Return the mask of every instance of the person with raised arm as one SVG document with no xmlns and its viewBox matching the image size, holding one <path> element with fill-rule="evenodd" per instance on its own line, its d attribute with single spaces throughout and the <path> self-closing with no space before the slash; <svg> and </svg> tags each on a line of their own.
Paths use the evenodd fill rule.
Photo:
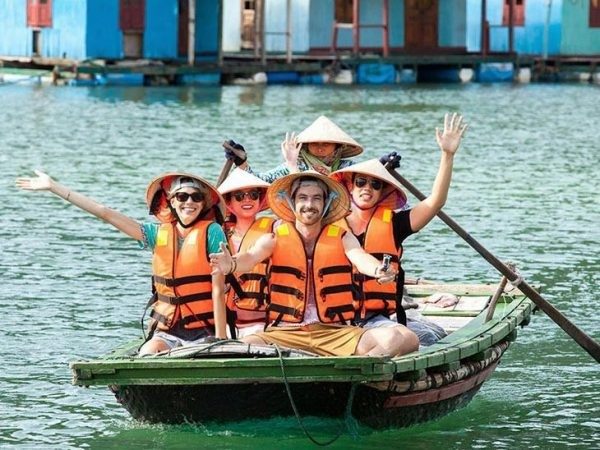
<svg viewBox="0 0 600 450">
<path fill-rule="evenodd" d="M 445 335 L 444 331 L 431 322 L 407 320 L 405 312 L 401 306 L 404 283 L 404 271 L 401 265 L 401 259 L 403 251 L 402 243 L 408 236 L 419 231 L 432 220 L 445 204 L 450 186 L 454 158 L 467 126 L 459 114 L 445 114 L 444 127 L 442 131 L 436 128 L 436 141 L 441 151 L 439 167 L 430 196 L 408 209 L 402 209 L 406 203 L 407 198 L 398 181 L 389 173 L 387 167 L 382 163 L 389 163 L 390 167 L 399 167 L 399 156 L 393 153 L 378 159 L 369 160 L 334 172 L 329 176 L 344 185 L 351 198 L 352 211 L 345 219 L 348 228 L 357 238 L 366 251 L 378 258 L 385 254 L 392 255 L 391 264 L 398 271 L 399 275 L 395 284 L 381 285 L 372 277 L 355 273 L 354 279 L 358 286 L 359 298 L 357 305 L 357 323 L 367 329 L 386 327 L 403 331 L 403 325 L 408 325 L 419 337 L 422 345 L 431 345 Z M 389 318 L 396 313 L 396 321 Z"/>
<path fill-rule="evenodd" d="M 59 183 L 43 172 L 35 170 L 37 177 L 16 179 L 16 186 L 24 190 L 35 191 L 48 191 L 109 224 L 152 250 L 153 295 L 150 303 L 152 307 L 149 336 L 139 350 L 140 356 L 158 353 L 179 346 L 203 342 L 215 338 L 226 338 L 225 326 L 224 277 L 217 273 L 211 274 L 212 269 L 209 264 L 208 253 L 217 251 L 226 240 L 223 230 L 217 221 L 222 221 L 223 200 L 218 191 L 202 178 L 188 173 L 169 173 L 159 176 L 150 183 L 146 191 L 146 200 L 151 212 L 160 222 L 141 223 Z"/>
<path fill-rule="evenodd" d="M 363 153 L 363 147 L 326 116 L 320 116 L 312 124 L 299 134 L 287 133 L 284 140 L 281 144 L 281 150 L 284 162 L 276 167 L 265 172 L 255 172 L 248 163 L 246 151 L 242 145 L 233 141 L 229 141 L 229 145 L 225 147 L 225 156 L 238 167 L 249 172 L 270 183 L 283 176 L 293 173 L 313 170 L 327 176 L 333 171 L 349 166 L 354 163 L 350 158 Z"/>
</svg>

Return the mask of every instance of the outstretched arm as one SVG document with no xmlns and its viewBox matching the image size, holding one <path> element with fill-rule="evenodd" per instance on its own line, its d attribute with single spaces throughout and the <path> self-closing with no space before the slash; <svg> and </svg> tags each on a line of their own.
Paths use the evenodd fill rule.
<svg viewBox="0 0 600 450">
<path fill-rule="evenodd" d="M 78 193 L 59 183 L 43 172 L 35 170 L 37 177 L 30 178 L 24 177 L 17 178 L 15 183 L 17 187 L 24 190 L 39 191 L 48 191 L 69 202 L 83 210 L 104 221 L 109 223 L 119 230 L 136 240 L 142 240 L 143 238 L 139 223 L 133 219 L 123 214 L 109 208 L 97 202 L 90 198 Z"/>
<path fill-rule="evenodd" d="M 252 247 L 245 252 L 239 253 L 233 258 L 225 243 L 221 243 L 221 252 L 217 253 L 212 253 L 209 255 L 210 263 L 213 268 L 212 274 L 218 274 L 227 275 L 234 272 L 243 273 L 249 272 L 259 263 L 270 257 L 272 254 L 276 243 L 274 235 L 270 234 L 265 234 L 258 239 Z"/>
<path fill-rule="evenodd" d="M 217 274 L 212 274 L 212 291 L 213 309 L 215 325 L 215 335 L 217 338 L 226 339 L 226 318 L 225 295 L 224 276 L 219 273 Z"/>
<path fill-rule="evenodd" d="M 447 199 L 449 189 L 452 175 L 454 156 L 458 149 L 463 135 L 468 125 L 462 123 L 463 117 L 455 113 L 451 115 L 445 114 L 443 133 L 436 127 L 436 140 L 441 150 L 441 158 L 439 168 L 433 185 L 432 192 L 428 197 L 414 207 L 410 213 L 410 224 L 413 231 L 418 231 L 428 224 L 444 205 Z"/>
<path fill-rule="evenodd" d="M 352 233 L 348 232 L 343 236 L 343 244 L 346 255 L 350 261 L 356 268 L 361 273 L 368 276 L 376 278 L 381 283 L 386 283 L 395 280 L 397 273 L 390 265 L 386 270 L 383 264 L 370 254 L 365 251 L 361 246 L 357 238 Z"/>
</svg>

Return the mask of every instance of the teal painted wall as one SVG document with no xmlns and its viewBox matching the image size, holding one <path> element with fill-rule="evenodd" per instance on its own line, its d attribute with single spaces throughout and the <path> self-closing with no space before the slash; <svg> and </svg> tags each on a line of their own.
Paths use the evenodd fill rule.
<svg viewBox="0 0 600 450">
<path fill-rule="evenodd" d="M 564 55 L 600 55 L 600 28 L 589 28 L 589 1 L 580 1 L 576 2 L 568 1 L 563 2 L 562 15 L 563 19 L 562 26 L 562 38 L 560 48 L 560 53 Z"/>
<path fill-rule="evenodd" d="M 195 44 L 196 54 L 202 59 L 203 55 L 206 60 L 216 60 L 218 55 L 219 37 L 221 30 L 219 22 L 220 0 L 196 0 L 196 35 Z"/>
<path fill-rule="evenodd" d="M 543 55 L 545 48 L 549 55 L 558 54 L 560 50 L 561 34 L 561 15 L 563 0 L 555 0 L 551 2 L 539 0 L 530 0 L 525 2 L 525 21 L 524 26 L 514 27 L 514 50 L 520 54 Z M 503 0 L 487 0 L 487 19 L 490 25 L 490 32 L 489 37 L 490 51 L 501 52 L 507 52 L 509 47 L 508 27 L 502 25 Z M 467 0 L 467 50 L 477 52 L 481 50 L 481 0 Z M 548 21 L 548 8 L 550 4 L 550 15 Z"/>
<path fill-rule="evenodd" d="M 467 34 L 466 25 L 467 21 L 466 4 L 466 0 L 440 0 L 438 14 L 438 43 L 439 47 L 466 47 L 467 43 Z"/>
</svg>

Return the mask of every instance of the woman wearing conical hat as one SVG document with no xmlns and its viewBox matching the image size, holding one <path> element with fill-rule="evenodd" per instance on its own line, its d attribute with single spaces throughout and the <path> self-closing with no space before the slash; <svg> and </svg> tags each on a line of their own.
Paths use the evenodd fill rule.
<svg viewBox="0 0 600 450">
<path fill-rule="evenodd" d="M 230 148 L 225 150 L 226 157 L 232 160 L 239 167 L 270 183 L 277 179 L 290 173 L 301 172 L 308 170 L 314 170 L 324 175 L 328 175 L 334 171 L 351 165 L 352 161 L 347 159 L 363 153 L 363 147 L 326 116 L 320 116 L 307 128 L 297 135 L 293 133 L 286 133 L 286 137 L 281 146 L 284 162 L 275 168 L 266 172 L 258 173 L 252 170 L 247 161 L 247 156 L 245 150 L 240 144 L 230 141 Z"/>
<path fill-rule="evenodd" d="M 441 161 L 433 186 L 431 195 L 408 210 L 398 210 L 406 204 L 406 197 L 399 182 L 389 173 L 387 168 L 377 159 L 367 161 L 333 172 L 330 177 L 345 185 L 352 200 L 352 211 L 345 219 L 350 229 L 366 251 L 374 255 L 388 254 L 392 256 L 391 264 L 399 273 L 396 285 L 386 286 L 377 284 L 375 280 L 364 277 L 357 277 L 362 295 L 357 312 L 360 320 L 365 328 L 382 327 L 392 327 L 399 323 L 408 325 L 419 337 L 422 345 L 430 345 L 444 335 L 444 331 L 433 326 L 423 328 L 420 323 L 407 323 L 404 311 L 401 306 L 404 281 L 404 272 L 401 267 L 402 243 L 407 237 L 425 227 L 435 216 L 445 204 L 450 186 L 454 158 L 467 124 L 462 124 L 462 116 L 455 114 L 451 116 L 446 113 L 443 131 L 436 129 L 436 139 L 441 151 Z M 394 314 L 398 314 L 396 323 L 388 318 Z"/>
<path fill-rule="evenodd" d="M 224 226 L 230 249 L 233 254 L 245 251 L 252 246 L 261 235 L 272 232 L 274 219 L 270 217 L 256 217 L 261 212 L 268 208 L 266 194 L 269 183 L 243 170 L 235 168 L 218 188 L 224 198 L 228 213 Z M 267 265 L 264 261 L 254 267 L 249 273 L 234 273 L 226 280 L 231 284 L 226 296 L 228 311 L 229 332 L 232 338 L 240 338 L 260 331 L 264 328 L 266 320 L 267 286 Z"/>
<path fill-rule="evenodd" d="M 225 338 L 224 276 L 220 274 L 212 275 L 207 254 L 219 250 L 221 243 L 226 242 L 224 232 L 215 219 L 222 218 L 223 201 L 218 191 L 202 178 L 186 173 L 169 173 L 159 176 L 150 183 L 146 191 L 146 200 L 151 212 L 161 223 L 141 223 L 125 215 L 107 207 L 57 182 L 43 172 L 36 171 L 37 178 L 17 178 L 16 185 L 21 189 L 35 191 L 48 191 L 106 222 L 125 234 L 152 249 L 153 290 L 150 335 L 139 351 L 140 356 L 157 353 L 181 345 L 206 341 L 213 336 Z"/>
</svg>

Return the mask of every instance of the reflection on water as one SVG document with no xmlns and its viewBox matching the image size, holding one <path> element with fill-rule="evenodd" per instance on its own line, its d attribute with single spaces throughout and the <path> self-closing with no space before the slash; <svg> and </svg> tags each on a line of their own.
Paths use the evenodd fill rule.
<svg viewBox="0 0 600 450">
<path fill-rule="evenodd" d="M 396 149 L 402 153 L 402 173 L 424 192 L 429 192 L 440 159 L 433 135 L 445 111 L 461 111 L 471 125 L 456 161 L 454 179 L 446 211 L 501 259 L 516 261 L 528 281 L 541 285 L 548 299 L 593 337 L 600 340 L 600 323 L 596 318 L 596 289 L 600 285 L 598 180 L 600 176 L 596 133 L 600 92 L 596 86 L 579 85 L 483 86 L 438 86 L 381 88 L 310 86 L 171 88 L 47 88 L 0 86 L 0 200 L 3 205 L 0 232 L 0 265 L 4 278 L 0 310 L 5 319 L 0 331 L 3 367 L 0 383 L 0 447 L 191 448 L 312 447 L 293 418 L 198 426 L 151 426 L 132 421 L 106 388 L 83 389 L 70 386 L 69 360 L 97 356 L 140 334 L 139 321 L 149 291 L 149 255 L 128 239 L 50 195 L 16 192 L 12 180 L 39 167 L 72 187 L 140 220 L 148 220 L 143 191 L 151 178 L 167 170 L 189 170 L 214 181 L 224 162 L 220 145 L 225 138 L 239 141 L 248 149 L 250 162 L 256 169 L 267 169 L 280 160 L 279 145 L 286 131 L 300 131 L 321 114 L 327 114 L 365 146 L 365 159 Z M 404 430 L 374 431 L 358 426 L 358 437 L 346 434 L 334 445 L 340 448 L 398 447 L 410 442 L 410 448 L 525 448 L 598 447 L 600 443 L 600 379 L 597 365 L 545 316 L 538 314 L 507 353 L 499 369 L 467 408 L 436 422 Z M 440 222 L 436 221 L 406 242 L 405 266 L 410 274 L 451 281 L 497 281 L 501 277 Z M 319 440 L 328 440 L 342 424 L 338 420 L 306 419 L 307 426 Z"/>
</svg>

